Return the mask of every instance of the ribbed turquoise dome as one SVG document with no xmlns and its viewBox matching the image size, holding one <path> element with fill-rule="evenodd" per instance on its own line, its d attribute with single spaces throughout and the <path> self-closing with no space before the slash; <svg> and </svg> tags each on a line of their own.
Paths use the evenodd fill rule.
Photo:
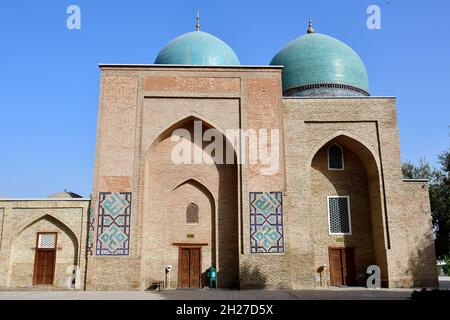
<svg viewBox="0 0 450 320">
<path fill-rule="evenodd" d="M 208 33 L 200 31 L 194 31 L 182 35 L 169 42 L 160 52 L 155 60 L 155 64 L 168 64 L 201 65 L 240 65 L 239 59 L 230 46 L 218 38 Z"/>
<path fill-rule="evenodd" d="M 309 33 L 292 41 L 273 58 L 270 65 L 284 65 L 282 77 L 283 92 L 294 92 L 297 90 L 323 90 L 323 88 L 333 89 L 350 92 L 350 95 L 369 95 L 369 84 L 367 72 L 364 64 L 355 51 L 347 45 L 336 39 L 326 35 L 315 33 Z M 341 95 L 349 95 L 345 93 Z"/>
</svg>

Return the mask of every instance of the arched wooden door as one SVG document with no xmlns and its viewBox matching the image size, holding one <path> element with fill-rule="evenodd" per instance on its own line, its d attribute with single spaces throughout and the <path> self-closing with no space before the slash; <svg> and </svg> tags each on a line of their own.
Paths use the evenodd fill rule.
<svg viewBox="0 0 450 320">
<path fill-rule="evenodd" d="M 37 233 L 35 259 L 33 281 L 33 285 L 52 285 L 54 280 L 55 268 L 56 257 L 56 253 L 57 233 L 51 232 L 53 233 Z"/>
</svg>

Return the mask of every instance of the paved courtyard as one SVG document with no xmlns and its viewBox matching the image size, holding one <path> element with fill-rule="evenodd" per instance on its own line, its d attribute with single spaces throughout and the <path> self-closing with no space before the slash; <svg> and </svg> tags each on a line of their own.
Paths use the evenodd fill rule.
<svg viewBox="0 0 450 320">
<path fill-rule="evenodd" d="M 325 288 L 327 289 L 305 290 L 223 290 L 220 289 L 208 290 L 201 289 L 197 290 L 167 290 L 159 292 L 149 291 L 129 291 L 125 292 L 115 291 L 76 291 L 70 290 L 64 291 L 23 290 L 6 290 L 0 291 L 0 300 L 323 300 L 400 300 L 409 299 L 413 290 L 411 289 L 384 289 L 370 290 L 363 288 Z M 440 277 L 440 287 L 450 289 L 450 277 Z"/>
</svg>

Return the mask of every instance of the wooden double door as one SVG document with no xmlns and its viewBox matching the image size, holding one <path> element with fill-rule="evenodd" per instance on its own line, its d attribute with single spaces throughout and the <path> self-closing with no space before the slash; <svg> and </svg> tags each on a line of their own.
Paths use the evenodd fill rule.
<svg viewBox="0 0 450 320">
<path fill-rule="evenodd" d="M 53 284 L 55 265 L 55 258 L 56 254 L 54 249 L 37 249 L 35 257 L 34 278 L 34 285 L 51 285 Z"/>
<path fill-rule="evenodd" d="M 353 248 L 349 247 L 345 248 L 329 248 L 330 278 L 332 286 L 351 286 L 355 285 L 356 279 L 355 269 L 354 252 Z"/>
<path fill-rule="evenodd" d="M 178 284 L 178 288 L 201 288 L 201 248 L 191 248 L 179 247 L 179 263 Z"/>
<path fill-rule="evenodd" d="M 34 264 L 33 285 L 52 285 L 54 280 L 56 259 L 56 252 L 57 232 L 50 232 L 46 233 L 40 232 L 37 234 L 36 243 L 35 260 Z"/>
</svg>

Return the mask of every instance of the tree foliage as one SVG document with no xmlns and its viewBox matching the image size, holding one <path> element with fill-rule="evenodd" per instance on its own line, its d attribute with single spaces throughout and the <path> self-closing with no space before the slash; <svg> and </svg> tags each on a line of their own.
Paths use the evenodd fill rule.
<svg viewBox="0 0 450 320">
<path fill-rule="evenodd" d="M 435 169 L 426 161 L 422 158 L 417 165 L 407 162 L 402 165 L 403 173 L 404 178 L 411 179 L 429 179 L 429 185 L 430 199 L 434 230 L 436 239 L 435 243 L 437 256 L 442 259 L 446 256 L 450 255 L 450 149 L 439 155 L 439 161 L 440 167 Z"/>
</svg>

